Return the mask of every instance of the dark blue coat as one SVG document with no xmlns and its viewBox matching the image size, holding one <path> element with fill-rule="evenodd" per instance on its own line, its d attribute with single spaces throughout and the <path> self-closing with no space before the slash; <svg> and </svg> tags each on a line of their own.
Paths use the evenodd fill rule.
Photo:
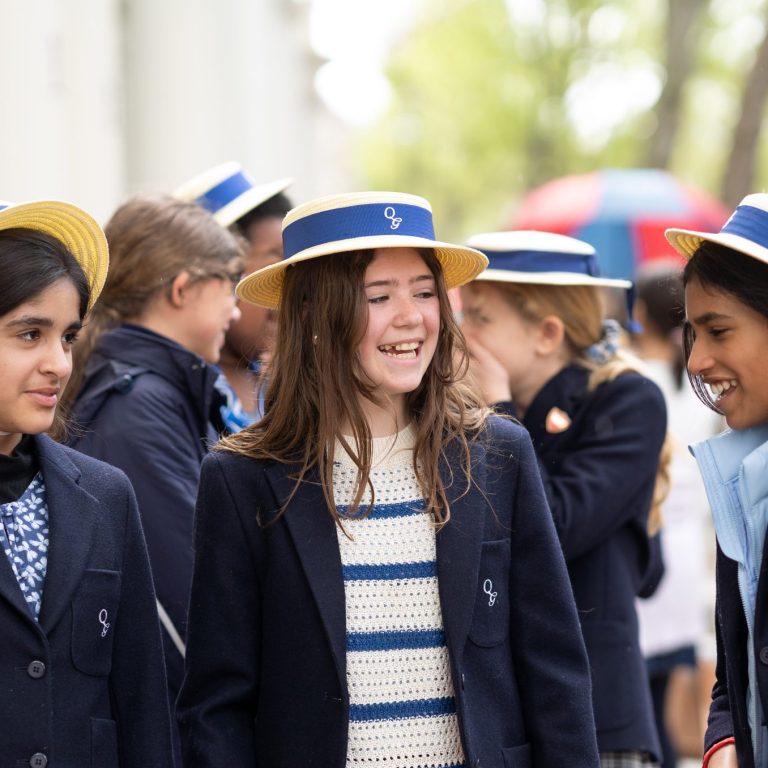
<svg viewBox="0 0 768 768">
<path fill-rule="evenodd" d="M 555 524 L 568 567 L 592 671 L 594 710 L 600 751 L 642 750 L 660 756 L 645 665 L 639 646 L 635 597 L 652 593 L 662 575 L 646 530 L 660 453 L 666 431 L 666 409 L 662 393 L 652 381 L 635 373 L 625 373 L 587 393 L 588 372 L 580 366 L 569 366 L 551 379 L 540 391 L 525 414 L 524 423 L 533 440 Z M 572 422 L 566 430 L 553 434 L 546 430 L 546 417 L 554 406 L 567 414 Z"/>
<path fill-rule="evenodd" d="M 748 631 L 738 585 L 738 566 L 735 561 L 725 556 L 718 546 L 716 565 L 717 597 L 716 612 L 717 660 L 716 676 L 705 739 L 705 751 L 729 736 L 734 736 L 739 767 L 754 768 L 754 756 L 746 703 L 748 686 Z M 764 544 L 756 601 L 755 631 L 753 640 L 757 685 L 764 711 L 767 711 L 768 693 L 768 536 Z"/>
<path fill-rule="evenodd" d="M 158 598 L 183 638 L 186 626 L 186 612 L 193 566 L 193 529 L 194 509 L 201 462 L 216 434 L 209 421 L 217 371 L 196 355 L 169 339 L 137 326 L 126 325 L 103 335 L 88 363 L 85 378 L 72 414 L 76 429 L 72 447 L 120 468 L 128 475 L 135 489 L 153 571 Z M 183 676 L 183 659 L 164 631 L 169 686 L 174 699 Z"/>
<path fill-rule="evenodd" d="M 7 558 L 0 552 L 0 764 L 4 768 L 33 765 L 67 768 L 167 768 L 171 763 L 171 723 L 168 708 L 159 625 L 147 555 L 132 489 L 124 474 L 40 436 L 34 441 L 46 487 L 49 515 L 49 553 L 39 623 L 33 619 Z M 100 611 L 106 610 L 109 627 L 104 635 Z"/>
<path fill-rule="evenodd" d="M 189 618 L 186 678 L 177 707 L 187 768 L 234 766 L 241 768 L 344 768 L 346 761 L 349 698 L 346 679 L 345 596 L 337 534 L 318 482 L 304 482 L 281 518 L 261 528 L 256 517 L 268 522 L 293 491 L 296 467 L 219 452 L 209 455 L 203 463 L 196 532 L 196 561 Z M 488 768 L 584 768 L 598 764 L 591 707 L 589 673 L 566 569 L 544 496 L 529 438 L 517 424 L 492 418 L 487 445 L 475 442 L 472 451 L 474 485 L 464 497 L 458 471 L 452 485 L 445 463 L 441 469 L 451 500 L 451 519 L 436 537 L 440 600 L 467 765 Z M 481 586 L 487 577 L 510 586 L 491 609 Z M 449 450 L 448 465 L 459 469 L 459 456 Z"/>
</svg>

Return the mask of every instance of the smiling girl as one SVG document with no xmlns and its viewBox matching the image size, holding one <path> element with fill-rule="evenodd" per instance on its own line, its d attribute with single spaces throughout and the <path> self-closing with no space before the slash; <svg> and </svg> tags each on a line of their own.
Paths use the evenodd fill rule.
<svg viewBox="0 0 768 768">
<path fill-rule="evenodd" d="M 72 351 L 83 322 L 100 293 L 108 266 L 107 244 L 97 223 L 84 211 L 62 202 L 36 202 L 17 205 L 0 204 L 0 271 L 3 281 L 0 303 L 0 541 L 0 629 L 3 651 L 0 666 L 0 756 L 4 765 L 44 767 L 49 764 L 98 768 L 167 768 L 171 760 L 171 733 L 159 625 L 147 555 L 133 492 L 122 472 L 58 444 L 44 433 L 57 426 L 57 407 L 72 373 Z"/>
<path fill-rule="evenodd" d="M 186 764 L 192 768 L 219 766 L 450 768 L 481 765 L 490 768 L 597 765 L 587 663 L 564 563 L 543 494 L 530 441 L 519 426 L 489 415 L 461 381 L 467 354 L 447 299 L 447 290 L 473 278 L 487 263 L 482 253 L 435 241 L 429 204 L 421 198 L 395 193 L 361 193 L 321 199 L 292 210 L 283 222 L 286 259 L 244 278 L 237 291 L 243 300 L 278 309 L 278 339 L 263 420 L 224 441 L 204 462 L 198 504 L 195 572 L 191 599 L 186 678 L 178 704 Z"/>
<path fill-rule="evenodd" d="M 768 523 L 768 325 L 768 194 L 747 195 L 719 234 L 674 230 L 666 232 L 670 243 L 689 260 L 684 272 L 687 326 L 686 351 L 688 369 L 693 387 L 704 403 L 724 415 L 730 431 L 692 447 L 706 486 L 717 535 L 717 594 L 716 625 L 718 640 L 717 679 L 713 690 L 708 729 L 705 738 L 705 766 L 757 768 L 768 764 L 768 731 L 765 718 L 768 711 L 768 579 L 765 546 Z"/>
</svg>

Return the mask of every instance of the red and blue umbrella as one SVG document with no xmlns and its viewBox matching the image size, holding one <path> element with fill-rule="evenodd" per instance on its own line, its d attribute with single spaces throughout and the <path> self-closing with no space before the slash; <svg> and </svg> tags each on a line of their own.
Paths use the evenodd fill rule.
<svg viewBox="0 0 768 768">
<path fill-rule="evenodd" d="M 680 181 L 668 172 L 654 169 L 608 169 L 581 175 L 561 177 L 536 188 L 525 197 L 509 227 L 515 229 L 536 229 L 574 236 L 592 244 L 596 249 L 602 273 L 608 277 L 633 279 L 640 264 L 660 258 L 668 259 L 678 257 L 664 237 L 665 228 L 676 227 L 704 231 L 719 231 L 730 213 L 721 203 L 699 190 Z"/>
</svg>

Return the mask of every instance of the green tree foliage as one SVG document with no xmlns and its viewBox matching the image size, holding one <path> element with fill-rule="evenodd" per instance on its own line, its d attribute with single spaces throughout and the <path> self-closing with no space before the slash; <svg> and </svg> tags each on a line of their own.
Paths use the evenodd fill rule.
<svg viewBox="0 0 768 768">
<path fill-rule="evenodd" d="M 368 188 L 407 190 L 430 198 L 444 236 L 458 239 L 473 231 L 497 228 L 508 218 L 512 207 L 528 189 L 554 177 L 606 167 L 645 166 L 651 157 L 667 158 L 670 171 L 716 194 L 721 187 L 746 81 L 763 38 L 767 0 L 692 0 L 703 6 L 685 40 L 690 61 L 672 104 L 661 98 L 673 47 L 669 38 L 670 5 L 681 0 L 427 0 L 418 22 L 392 53 L 386 72 L 394 92 L 388 112 L 360 140 L 360 163 Z M 660 153 L 651 144 L 658 125 L 670 125 L 670 152 Z M 758 163 L 754 189 L 768 184 L 768 175 Z M 761 136 L 758 148 L 765 155 L 767 138 Z M 670 121 L 669 109 L 680 112 Z"/>
</svg>

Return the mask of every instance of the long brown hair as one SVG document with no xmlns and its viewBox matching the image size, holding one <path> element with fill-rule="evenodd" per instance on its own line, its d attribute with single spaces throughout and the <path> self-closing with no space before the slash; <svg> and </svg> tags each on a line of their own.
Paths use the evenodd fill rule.
<svg viewBox="0 0 768 768">
<path fill-rule="evenodd" d="M 196 279 L 225 275 L 230 271 L 237 271 L 241 268 L 242 245 L 236 237 L 217 223 L 209 213 L 193 203 L 185 203 L 166 195 L 136 195 L 125 202 L 117 209 L 105 227 L 110 253 L 110 265 L 104 288 L 74 349 L 74 372 L 67 391 L 69 405 L 74 400 L 82 384 L 86 364 L 102 333 L 125 322 L 135 321 L 158 293 L 169 290 L 176 275 L 186 270 Z"/>
<path fill-rule="evenodd" d="M 603 333 L 604 307 L 603 295 L 598 287 L 587 285 L 555 285 L 508 283 L 496 282 L 495 286 L 506 301 L 527 321 L 537 323 L 550 314 L 563 320 L 565 340 L 573 362 L 589 370 L 588 391 L 592 391 L 604 382 L 608 382 L 625 373 L 633 372 L 645 375 L 643 362 L 624 349 L 618 349 L 612 358 L 603 363 L 596 363 L 587 354 L 588 348 L 601 340 Z M 670 464 L 673 450 L 671 437 L 667 433 L 660 454 L 648 524 L 648 532 L 653 536 L 662 526 L 661 505 L 669 492 L 670 480 Z"/>
<path fill-rule="evenodd" d="M 296 264 L 286 270 L 279 313 L 276 350 L 270 370 L 264 417 L 260 422 L 220 441 L 218 448 L 255 458 L 300 465 L 291 499 L 308 472 L 316 467 L 330 512 L 339 525 L 343 525 L 333 497 L 333 464 L 337 440 L 343 445 L 358 467 L 358 480 L 352 510 L 358 509 L 366 489 L 370 487 L 372 445 L 370 429 L 360 400 L 375 400 L 375 389 L 365 379 L 358 363 L 357 351 L 367 325 L 368 309 L 363 288 L 364 274 L 375 253 L 369 250 L 317 258 Z M 470 443 L 478 435 L 489 412 L 464 380 L 468 359 L 465 342 L 452 313 L 439 262 L 430 249 L 418 251 L 435 278 L 441 322 L 435 354 L 419 387 L 407 396 L 407 408 L 416 429 L 413 465 L 427 507 L 438 527 L 450 520 L 450 508 L 438 467 L 447 445 L 456 440 L 463 456 L 460 468 L 468 491 L 471 482 Z M 343 424 L 351 425 L 352 437 L 341 434 Z M 283 514 L 290 497 L 276 515 Z"/>
</svg>

